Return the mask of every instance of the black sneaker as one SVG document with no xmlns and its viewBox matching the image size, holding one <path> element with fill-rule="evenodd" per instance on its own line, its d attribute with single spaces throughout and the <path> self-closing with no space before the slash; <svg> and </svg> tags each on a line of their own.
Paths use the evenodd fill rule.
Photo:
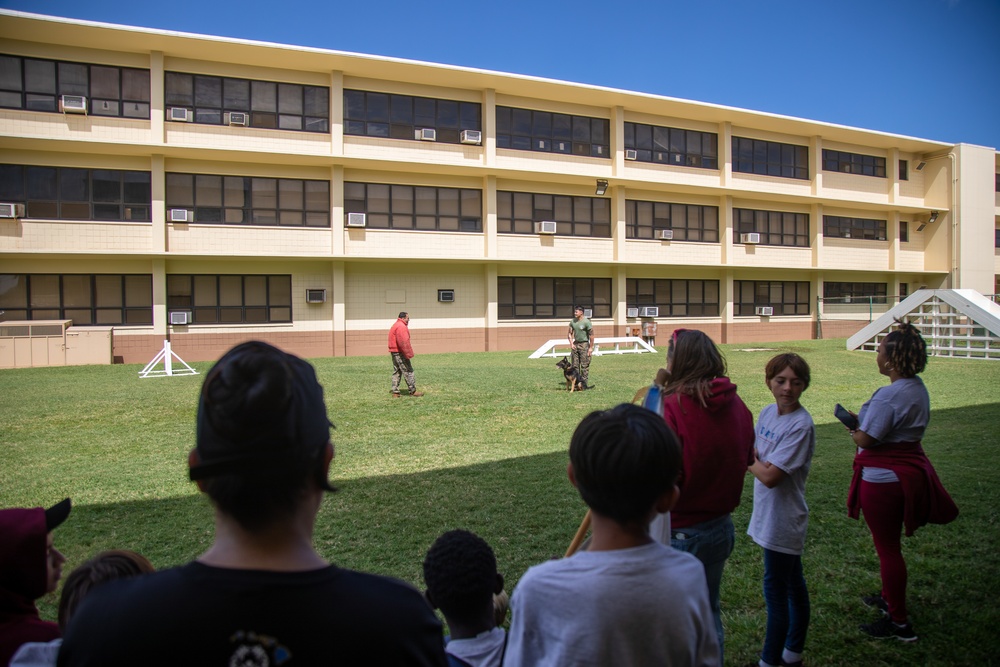
<svg viewBox="0 0 1000 667">
<path fill-rule="evenodd" d="M 918 638 L 909 622 L 900 626 L 894 622 L 889 618 L 883 618 L 871 624 L 863 624 L 859 626 L 860 630 L 874 638 L 895 638 L 904 642 L 915 642 Z"/>
<path fill-rule="evenodd" d="M 874 594 L 862 597 L 862 601 L 864 605 L 870 608 L 879 610 L 885 616 L 889 615 L 888 605 L 886 601 L 880 593 L 876 593 Z"/>
</svg>

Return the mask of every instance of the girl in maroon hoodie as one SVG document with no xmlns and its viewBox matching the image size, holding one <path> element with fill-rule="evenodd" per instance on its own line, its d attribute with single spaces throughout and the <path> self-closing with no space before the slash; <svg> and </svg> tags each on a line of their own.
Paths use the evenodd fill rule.
<svg viewBox="0 0 1000 667">
<path fill-rule="evenodd" d="M 682 447 L 683 468 L 678 484 L 681 490 L 680 497 L 671 514 L 671 543 L 673 547 L 694 554 L 704 564 L 709 588 L 709 597 L 721 651 L 724 638 L 720 610 L 720 589 L 723 567 L 734 547 L 734 529 L 730 514 L 740 501 L 747 467 L 753 463 L 754 426 L 752 414 L 736 393 L 736 386 L 726 376 L 726 365 L 718 349 L 708 336 L 697 330 L 678 329 L 673 332 L 668 346 L 667 367 L 658 373 L 656 383 L 662 387 L 665 420 L 678 437 Z"/>
</svg>

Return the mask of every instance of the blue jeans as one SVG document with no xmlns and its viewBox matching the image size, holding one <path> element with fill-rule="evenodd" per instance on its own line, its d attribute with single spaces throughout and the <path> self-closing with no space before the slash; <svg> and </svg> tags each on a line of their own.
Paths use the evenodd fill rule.
<svg viewBox="0 0 1000 667">
<path fill-rule="evenodd" d="M 795 653 L 803 652 L 810 615 L 809 595 L 803 573 L 801 555 L 792 555 L 764 549 L 764 575 L 763 592 L 767 609 L 766 634 L 761 658 L 770 665 L 780 665 L 783 647 Z"/>
<path fill-rule="evenodd" d="M 720 664 L 723 664 L 723 653 L 724 633 L 721 616 L 720 593 L 722 575 L 725 564 L 734 547 L 734 528 L 730 514 L 684 528 L 672 529 L 671 545 L 678 550 L 690 553 L 698 558 L 704 565 L 708 588 L 709 600 L 719 642 L 720 652 Z"/>
</svg>

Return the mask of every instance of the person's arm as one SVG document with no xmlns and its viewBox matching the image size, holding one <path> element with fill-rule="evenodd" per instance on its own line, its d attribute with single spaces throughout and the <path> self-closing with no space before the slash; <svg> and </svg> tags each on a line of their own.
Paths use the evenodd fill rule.
<svg viewBox="0 0 1000 667">
<path fill-rule="evenodd" d="M 754 462 L 747 468 L 751 473 L 768 488 L 773 488 L 779 484 L 787 477 L 787 473 L 775 466 L 769 463 L 760 461 L 754 451 Z"/>
<path fill-rule="evenodd" d="M 588 353 L 592 353 L 594 346 L 594 337 L 592 327 L 588 329 L 588 334 L 589 346 Z"/>
<path fill-rule="evenodd" d="M 878 445 L 880 441 L 861 430 L 851 431 L 851 435 L 854 442 L 857 446 L 863 449 L 867 449 Z"/>
<path fill-rule="evenodd" d="M 571 322 L 568 328 L 567 337 L 568 341 L 571 346 L 575 344 L 574 336 L 574 332 L 573 327 Z"/>
</svg>

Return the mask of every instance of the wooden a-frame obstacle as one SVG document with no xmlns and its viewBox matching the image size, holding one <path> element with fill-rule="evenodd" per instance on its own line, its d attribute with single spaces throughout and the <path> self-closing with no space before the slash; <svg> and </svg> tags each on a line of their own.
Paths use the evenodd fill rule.
<svg viewBox="0 0 1000 667">
<path fill-rule="evenodd" d="M 139 378 L 154 377 L 164 377 L 178 375 L 198 375 L 199 373 L 190 366 L 182 359 L 178 355 L 172 351 L 169 339 L 166 339 L 162 350 L 139 373 Z M 183 368 L 174 368 L 173 361 L 175 361 Z M 163 366 L 161 370 L 155 367 L 162 362 Z"/>
</svg>

